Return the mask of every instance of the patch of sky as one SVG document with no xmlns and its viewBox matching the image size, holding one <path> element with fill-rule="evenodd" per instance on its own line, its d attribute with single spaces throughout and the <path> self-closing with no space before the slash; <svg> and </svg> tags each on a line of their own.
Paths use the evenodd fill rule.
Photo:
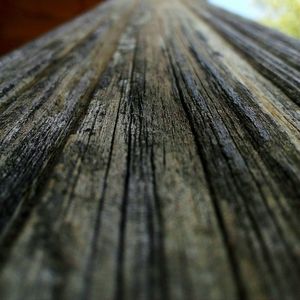
<svg viewBox="0 0 300 300">
<path fill-rule="evenodd" d="M 258 20 L 264 17 L 264 11 L 262 7 L 256 4 L 255 5 L 255 0 L 209 0 L 209 2 L 213 4 L 224 8 L 230 11 L 240 15 L 244 17 L 249 18 L 254 20 Z"/>
</svg>

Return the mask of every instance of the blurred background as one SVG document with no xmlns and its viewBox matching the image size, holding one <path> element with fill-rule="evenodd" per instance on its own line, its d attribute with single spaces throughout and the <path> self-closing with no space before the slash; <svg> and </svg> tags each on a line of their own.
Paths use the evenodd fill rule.
<svg viewBox="0 0 300 300">
<path fill-rule="evenodd" d="M 272 27 L 287 34 L 300 39 L 300 0 L 209 0 L 209 2 L 227 9 L 238 14 L 264 24 L 267 26 Z"/>
<path fill-rule="evenodd" d="M 14 49 L 35 38 L 61 24 L 71 19 L 105 0 L 0 0 L 0 56 Z M 300 0 L 208 0 L 214 4 L 220 6 L 243 16 L 265 24 L 265 25 L 273 27 L 295 37 L 300 37 Z"/>
<path fill-rule="evenodd" d="M 61 24 L 71 19 L 99 3 L 104 0 L 0 0 L 0 55 L 8 52 L 35 38 Z"/>
</svg>

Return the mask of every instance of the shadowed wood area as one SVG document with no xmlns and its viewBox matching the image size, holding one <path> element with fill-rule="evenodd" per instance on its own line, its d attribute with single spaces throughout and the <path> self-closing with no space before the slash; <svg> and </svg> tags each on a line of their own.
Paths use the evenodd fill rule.
<svg viewBox="0 0 300 300">
<path fill-rule="evenodd" d="M 300 295 L 300 187 L 300 64 L 300 42 L 257 24 L 197 0 L 112 0 L 1 59 L 0 67 L 0 298 L 5 300 L 30 299 L 97 299 L 260 300 L 298 300 Z"/>
</svg>

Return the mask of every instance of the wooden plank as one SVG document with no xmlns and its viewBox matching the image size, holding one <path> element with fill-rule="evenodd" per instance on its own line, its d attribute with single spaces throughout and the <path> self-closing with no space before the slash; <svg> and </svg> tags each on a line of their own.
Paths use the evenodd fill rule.
<svg viewBox="0 0 300 300">
<path fill-rule="evenodd" d="M 3 209 L 0 213 L 1 227 L 0 246 L 0 299 L 267 299 L 298 299 L 300 267 L 299 197 L 300 165 L 300 112 L 297 103 L 298 87 L 289 94 L 282 81 L 274 80 L 265 69 L 258 68 L 262 52 L 272 57 L 272 62 L 283 59 L 282 44 L 297 56 L 300 52 L 286 36 L 272 43 L 273 33 L 263 42 L 258 38 L 269 32 L 231 14 L 226 14 L 195 0 L 137 0 L 112 1 L 3 59 L 1 66 L 2 86 L 15 85 L 11 90 L 1 94 L 0 139 L 0 198 Z M 287 81 L 298 72 L 296 60 L 287 59 L 283 68 L 291 68 L 294 73 L 288 74 L 272 71 Z M 233 22 L 239 22 L 245 26 L 235 30 Z M 54 40 L 61 42 L 49 47 Z M 38 54 L 37 62 L 31 57 Z M 241 46 L 242 41 L 250 47 Z"/>
<path fill-rule="evenodd" d="M 38 81 L 33 83 L 28 90 L 22 93 L 18 99 L 2 113 L 1 144 L 1 162 L 3 167 L 1 171 L 1 203 L 3 203 L 3 218 L 1 215 L 1 227 L 5 226 L 11 215 L 22 200 L 25 194 L 47 164 L 58 148 L 71 131 L 73 126 L 84 111 L 87 104 L 86 99 L 93 92 L 94 86 L 113 51 L 125 22 L 127 19 L 131 1 L 122 1 L 111 8 L 114 9 L 118 8 L 122 10 L 122 14 L 116 17 L 111 10 L 111 21 L 114 20 L 115 26 L 109 22 L 89 36 L 72 52 L 65 57 L 57 64 L 51 65 L 50 70 L 40 76 Z M 99 53 L 103 56 L 103 60 L 97 60 Z M 124 10 L 124 5 L 129 6 L 128 11 Z M 111 41 L 103 43 L 109 37 Z M 29 98 L 31 103 L 27 102 Z"/>
<path fill-rule="evenodd" d="M 222 21 L 225 19 L 220 19 L 218 11 L 211 9 L 204 12 L 198 9 L 198 13 L 208 21 L 227 39 L 232 42 L 259 71 L 267 78 L 272 81 L 282 89 L 295 103 L 300 104 L 299 98 L 300 90 L 299 53 L 299 47 L 291 49 L 288 45 L 280 44 L 277 41 L 272 44 L 274 39 L 270 38 L 269 42 L 262 36 L 252 33 L 256 31 L 251 25 L 245 24 L 246 30 L 241 27 L 237 23 Z M 274 49 L 269 52 L 269 48 Z M 212 14 L 210 16 L 209 10 Z"/>
</svg>

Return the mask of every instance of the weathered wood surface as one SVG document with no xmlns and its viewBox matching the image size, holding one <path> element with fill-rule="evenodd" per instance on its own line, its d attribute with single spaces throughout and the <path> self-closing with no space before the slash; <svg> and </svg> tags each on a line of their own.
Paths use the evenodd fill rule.
<svg viewBox="0 0 300 300">
<path fill-rule="evenodd" d="M 298 300 L 300 295 L 300 220 L 299 216 L 300 178 L 299 42 L 234 15 L 194 0 L 113 0 L 0 60 L 0 207 L 0 299 L 187 299 Z"/>
</svg>

